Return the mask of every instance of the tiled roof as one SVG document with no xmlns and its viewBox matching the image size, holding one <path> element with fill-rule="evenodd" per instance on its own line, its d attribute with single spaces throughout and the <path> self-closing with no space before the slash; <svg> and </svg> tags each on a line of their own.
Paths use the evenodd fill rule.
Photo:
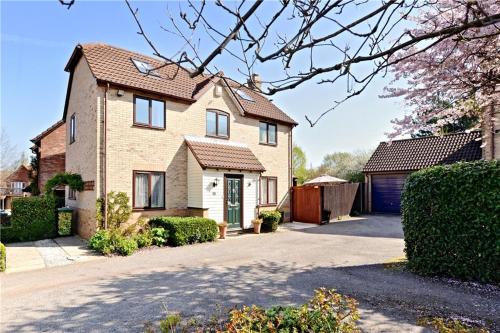
<svg viewBox="0 0 500 333">
<path fill-rule="evenodd" d="M 60 120 L 48 128 L 32 139 L 30 141 L 36 144 L 38 142 L 44 137 L 49 134 L 60 126 L 65 123 L 64 120 Z"/>
<path fill-rule="evenodd" d="M 202 168 L 237 170 L 242 170 L 263 172 L 265 169 L 250 149 L 244 144 L 230 141 L 207 138 L 203 138 L 190 136 L 185 136 L 185 140 L 189 148 Z"/>
<path fill-rule="evenodd" d="M 147 75 L 140 72 L 133 63 L 132 59 L 147 62 L 156 68 L 165 64 L 163 60 L 101 43 L 91 43 L 89 44 L 79 44 L 76 48 L 66 67 L 66 71 L 71 71 L 82 54 L 87 61 L 93 74 L 98 81 L 105 82 L 146 91 L 182 100 L 191 103 L 195 101 L 195 95 L 210 83 L 212 77 L 201 75 L 191 78 L 190 71 L 175 64 L 170 64 L 155 70 L 159 75 Z M 287 123 L 293 125 L 297 123 L 266 98 L 247 87 L 241 86 L 243 90 L 255 100 L 254 102 L 246 101 L 236 96 L 245 113 Z M 230 84 L 242 86 L 232 80 Z"/>
<path fill-rule="evenodd" d="M 449 164 L 461 161 L 471 161 L 481 159 L 481 133 L 477 131 L 467 133 L 458 133 L 441 136 L 436 136 L 392 141 L 391 143 L 381 142 L 363 169 L 364 172 L 397 171 L 408 171 L 417 170 L 439 164 Z"/>
</svg>

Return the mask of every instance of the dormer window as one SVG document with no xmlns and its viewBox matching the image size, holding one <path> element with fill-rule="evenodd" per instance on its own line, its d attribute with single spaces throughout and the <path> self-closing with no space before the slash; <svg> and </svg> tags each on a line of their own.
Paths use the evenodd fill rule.
<svg viewBox="0 0 500 333">
<path fill-rule="evenodd" d="M 157 76 L 161 76 L 159 74 L 150 63 L 136 59 L 131 59 L 134 64 L 139 71 L 140 72 L 144 74 Z"/>
</svg>

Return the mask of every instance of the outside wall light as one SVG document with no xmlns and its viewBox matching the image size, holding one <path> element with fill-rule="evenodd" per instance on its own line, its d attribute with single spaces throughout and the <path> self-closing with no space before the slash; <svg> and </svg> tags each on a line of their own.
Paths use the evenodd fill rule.
<svg viewBox="0 0 500 333">
<path fill-rule="evenodd" d="M 120 97 L 124 96 L 125 92 L 124 94 L 124 90 L 118 90 L 117 92 L 117 96 Z"/>
<path fill-rule="evenodd" d="M 218 178 L 215 178 L 213 182 L 213 186 L 214 188 L 218 186 L 219 181 Z"/>
</svg>

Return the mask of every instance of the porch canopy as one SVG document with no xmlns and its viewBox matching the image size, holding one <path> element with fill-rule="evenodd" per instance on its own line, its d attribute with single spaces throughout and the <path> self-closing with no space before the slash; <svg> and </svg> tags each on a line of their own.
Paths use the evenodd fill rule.
<svg viewBox="0 0 500 333">
<path fill-rule="evenodd" d="M 266 171 L 264 167 L 246 144 L 230 141 L 218 139 L 208 138 L 189 136 L 185 136 L 186 143 L 196 160 L 203 169 L 221 169 L 247 171 L 260 172 Z"/>
<path fill-rule="evenodd" d="M 306 182 L 302 185 L 309 186 L 330 186 L 339 184 L 346 183 L 349 181 L 342 179 L 327 175 L 322 175 Z"/>
</svg>

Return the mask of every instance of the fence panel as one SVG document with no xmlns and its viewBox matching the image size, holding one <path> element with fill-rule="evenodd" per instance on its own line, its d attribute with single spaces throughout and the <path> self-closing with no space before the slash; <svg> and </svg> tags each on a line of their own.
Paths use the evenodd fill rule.
<svg viewBox="0 0 500 333">
<path fill-rule="evenodd" d="M 323 203 L 325 211 L 329 209 L 331 218 L 339 216 L 349 215 L 353 206 L 357 191 L 358 191 L 359 183 L 346 183 L 332 186 L 325 186 L 324 189 Z"/>
<path fill-rule="evenodd" d="M 293 219 L 298 222 L 315 223 L 320 224 L 322 219 L 322 188 L 315 186 L 296 186 L 292 188 L 293 206 Z"/>
</svg>

